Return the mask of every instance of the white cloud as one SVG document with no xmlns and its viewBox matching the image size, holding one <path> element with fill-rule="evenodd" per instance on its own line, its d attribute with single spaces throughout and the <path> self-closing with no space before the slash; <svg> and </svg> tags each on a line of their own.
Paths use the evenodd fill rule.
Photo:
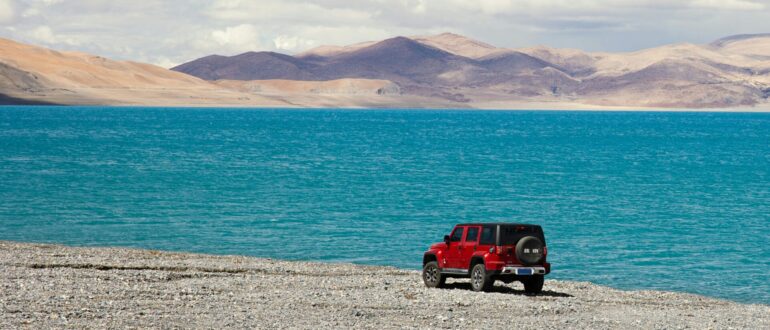
<svg viewBox="0 0 770 330">
<path fill-rule="evenodd" d="M 12 0 L 0 0 L 0 24 L 4 24 L 9 23 L 13 21 L 15 17 L 15 6 Z"/>
<path fill-rule="evenodd" d="M 22 17 L 27 18 L 37 16 L 41 14 L 41 13 L 39 9 L 34 7 L 29 7 L 31 8 L 27 8 L 21 15 Z"/>
<path fill-rule="evenodd" d="M 25 8 L 21 14 L 22 18 L 28 18 L 38 16 L 51 9 L 47 7 L 50 7 L 56 5 L 63 2 L 63 0 L 26 0 L 25 3 Z"/>
<path fill-rule="evenodd" d="M 261 43 L 258 41 L 260 37 L 256 27 L 249 24 L 242 24 L 236 26 L 228 27 L 222 30 L 218 30 L 212 31 L 210 40 L 214 42 L 218 45 L 228 49 L 245 50 L 252 50 L 261 47 Z"/>
<path fill-rule="evenodd" d="M 29 31 L 27 34 L 28 37 L 40 42 L 52 44 L 50 43 L 56 43 L 56 39 L 51 28 L 47 26 L 39 26 Z"/>
<path fill-rule="evenodd" d="M 317 45 L 317 42 L 313 40 L 308 40 L 300 37 L 294 36 L 280 35 L 273 39 L 274 45 L 276 49 L 290 51 L 294 51 L 303 50 Z"/>
<path fill-rule="evenodd" d="M 416 14 L 424 14 L 427 12 L 428 8 L 428 1 L 426 0 L 402 0 L 402 1 L 401 5 L 405 7 L 410 12 Z"/>
<path fill-rule="evenodd" d="M 761 10 L 766 8 L 765 4 L 759 3 L 754 1 L 742 0 L 696 0 L 692 2 L 692 6 L 698 7 L 718 9 L 729 10 Z"/>
<path fill-rule="evenodd" d="M 704 43 L 730 34 L 770 32 L 770 12 L 768 0 L 376 0 L 185 0 L 113 0 L 109 1 L 89 0 L 70 1 L 58 0 L 0 0 L 0 36 L 62 49 L 74 49 L 120 59 L 134 59 L 169 66 L 213 53 L 231 55 L 248 51 L 272 50 L 294 53 L 319 45 L 342 45 L 403 35 L 419 35 L 454 32 L 503 47 L 521 47 L 539 44 L 607 51 L 632 50 L 674 42 Z"/>
<path fill-rule="evenodd" d="M 48 45 L 54 45 L 61 44 L 71 46 L 76 46 L 81 44 L 81 42 L 78 38 L 69 36 L 59 35 L 55 34 L 51 27 L 45 25 L 41 25 L 32 29 L 25 33 L 26 37 L 34 41 Z"/>
<path fill-rule="evenodd" d="M 629 0 L 477 0 L 473 1 L 457 0 L 450 0 L 451 6 L 491 15 L 499 15 L 519 13 L 525 14 L 530 13 L 569 14 L 591 12 L 616 12 L 631 9 L 657 9 L 661 10 L 691 8 L 706 8 L 726 10 L 757 10 L 766 9 L 765 5 L 754 0 Z M 441 5 L 441 0 L 430 0 L 434 7 Z"/>
<path fill-rule="evenodd" d="M 150 59 L 146 62 L 149 62 L 155 65 L 165 68 L 171 68 L 180 64 L 182 64 L 176 61 L 174 61 L 166 57 L 157 57 L 159 58 Z"/>
<path fill-rule="evenodd" d="M 417 30 L 406 28 L 395 27 L 391 28 L 383 28 L 375 26 L 357 25 L 340 25 L 336 26 L 294 26 L 281 32 L 291 34 L 292 37 L 286 37 L 286 34 L 282 34 L 282 39 L 293 38 L 301 39 L 305 42 L 299 42 L 294 50 L 299 51 L 303 50 L 302 45 L 307 46 L 303 49 L 319 45 L 346 45 L 363 41 L 376 40 L 384 39 L 398 35 L 411 35 L 416 34 Z"/>
<path fill-rule="evenodd" d="M 286 23 L 299 21 L 305 24 L 310 24 L 335 20 L 339 22 L 364 22 L 372 17 L 371 11 L 351 9 L 344 5 L 330 6 L 325 6 L 307 1 L 289 1 L 271 0 L 253 1 L 231 0 L 216 0 L 205 11 L 209 16 L 216 19 L 236 21 L 246 20 L 251 21 L 265 21 Z"/>
</svg>

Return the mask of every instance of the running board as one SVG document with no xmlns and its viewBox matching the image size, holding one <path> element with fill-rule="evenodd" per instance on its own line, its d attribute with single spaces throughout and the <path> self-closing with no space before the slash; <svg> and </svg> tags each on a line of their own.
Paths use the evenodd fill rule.
<svg viewBox="0 0 770 330">
<path fill-rule="evenodd" d="M 469 273 L 467 269 L 447 268 L 443 268 L 442 270 L 441 268 L 441 273 L 445 274 L 462 275 L 468 275 Z"/>
</svg>

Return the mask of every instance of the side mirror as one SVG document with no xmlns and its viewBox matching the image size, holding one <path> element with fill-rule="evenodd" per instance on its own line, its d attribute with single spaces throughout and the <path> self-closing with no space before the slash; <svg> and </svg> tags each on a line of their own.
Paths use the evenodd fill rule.
<svg viewBox="0 0 770 330">
<path fill-rule="evenodd" d="M 445 235 L 444 237 L 444 241 L 448 246 L 450 243 L 450 237 L 449 235 Z"/>
</svg>

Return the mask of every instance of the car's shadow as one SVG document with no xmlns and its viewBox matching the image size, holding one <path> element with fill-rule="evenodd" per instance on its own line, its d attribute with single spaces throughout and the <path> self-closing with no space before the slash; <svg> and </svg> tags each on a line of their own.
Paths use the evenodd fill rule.
<svg viewBox="0 0 770 330">
<path fill-rule="evenodd" d="M 522 289 L 518 290 L 506 285 L 502 285 L 502 282 L 497 282 L 489 292 L 512 294 L 517 295 L 530 296 L 553 297 L 573 297 L 575 296 L 565 293 L 548 290 L 544 290 L 537 294 L 533 294 L 527 293 Z M 445 285 L 444 289 L 455 289 L 472 290 L 469 282 L 452 282 Z"/>
</svg>

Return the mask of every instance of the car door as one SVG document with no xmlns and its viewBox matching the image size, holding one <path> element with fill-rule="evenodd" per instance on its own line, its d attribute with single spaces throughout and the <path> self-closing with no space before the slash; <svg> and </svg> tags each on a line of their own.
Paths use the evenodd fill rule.
<svg viewBox="0 0 770 330">
<path fill-rule="evenodd" d="M 450 239 L 449 241 L 448 248 L 445 254 L 445 261 L 441 268 L 458 269 L 462 268 L 462 254 L 463 240 L 465 232 L 465 226 L 457 226 L 450 235 Z"/>
<path fill-rule="evenodd" d="M 470 259 L 477 249 L 479 241 L 479 234 L 481 230 L 481 226 L 466 226 L 466 232 L 460 252 L 460 264 L 458 268 L 469 269 L 470 263 Z"/>
</svg>

